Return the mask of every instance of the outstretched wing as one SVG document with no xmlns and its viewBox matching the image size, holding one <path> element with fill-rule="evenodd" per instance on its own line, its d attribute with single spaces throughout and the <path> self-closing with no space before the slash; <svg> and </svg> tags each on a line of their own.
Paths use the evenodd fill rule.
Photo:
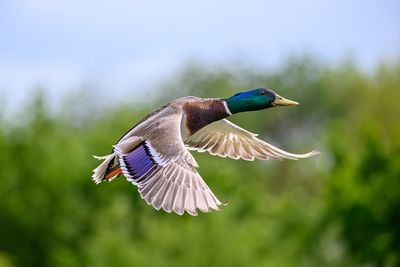
<svg viewBox="0 0 400 267">
<path fill-rule="evenodd" d="M 289 159 L 296 160 L 302 158 L 307 158 L 319 154 L 317 149 L 305 154 L 295 154 L 284 151 L 257 138 L 257 134 L 252 133 L 240 127 L 225 119 L 213 123 L 203 128 L 188 138 L 184 142 L 189 150 L 196 150 L 199 152 L 208 152 L 212 155 L 217 155 L 223 157 L 229 157 L 233 159 L 238 159 L 240 158 L 251 161 L 256 158 L 265 160 L 271 158 L 269 157 L 280 159 Z"/>
<path fill-rule="evenodd" d="M 195 160 L 185 147 L 181 138 L 179 121 L 176 126 L 170 125 L 157 133 L 157 135 L 144 135 L 143 137 L 133 136 L 116 145 L 115 150 L 119 158 L 120 166 L 123 173 L 130 182 L 137 186 L 141 197 L 149 204 L 158 210 L 161 208 L 168 212 L 175 212 L 181 215 L 186 211 L 191 215 L 197 215 L 197 210 L 208 212 L 212 210 L 219 210 L 218 206 L 222 204 L 212 192 L 194 168 L 198 166 Z M 158 140 L 164 140 L 163 143 Z"/>
</svg>

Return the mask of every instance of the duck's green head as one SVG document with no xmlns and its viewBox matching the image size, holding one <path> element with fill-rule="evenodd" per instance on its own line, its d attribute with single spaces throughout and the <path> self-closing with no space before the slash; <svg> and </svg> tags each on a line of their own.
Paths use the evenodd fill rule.
<svg viewBox="0 0 400 267">
<path fill-rule="evenodd" d="M 238 93 L 229 98 L 225 99 L 227 106 L 229 110 L 232 114 L 240 112 L 260 110 L 277 106 L 289 106 L 298 105 L 300 103 L 286 99 L 280 96 L 273 91 L 269 89 L 265 88 L 259 88 L 252 90 Z"/>
</svg>

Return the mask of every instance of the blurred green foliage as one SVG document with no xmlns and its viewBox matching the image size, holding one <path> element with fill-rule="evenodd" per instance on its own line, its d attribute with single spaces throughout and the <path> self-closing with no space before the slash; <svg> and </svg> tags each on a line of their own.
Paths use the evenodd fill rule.
<svg viewBox="0 0 400 267">
<path fill-rule="evenodd" d="M 350 62 L 331 68 L 308 58 L 291 59 L 278 71 L 261 70 L 243 65 L 213 67 L 191 64 L 175 78 L 160 84 L 153 94 L 154 102 L 145 105 L 137 102 L 104 110 L 93 102 L 94 95 L 82 93 L 84 97 L 69 98 L 64 104 L 61 112 L 50 112 L 44 94 L 39 91 L 28 106 L 10 120 L 0 117 L 0 266 L 208 266 L 400 266 L 400 104 L 400 64 L 383 64 L 372 74 L 365 74 Z M 248 130 L 259 133 L 261 138 L 290 151 L 305 152 L 318 146 L 323 154 L 314 158 L 297 161 L 237 161 L 213 157 L 207 154 L 194 154 L 200 165 L 199 171 L 218 197 L 231 202 L 223 211 L 191 217 L 157 212 L 141 200 L 135 188 L 123 178 L 96 186 L 90 179 L 91 171 L 99 163 L 90 156 L 106 154 L 122 133 L 143 116 L 165 102 L 180 96 L 193 95 L 204 97 L 226 97 L 237 92 L 261 86 L 271 87 L 283 96 L 302 102 L 301 106 L 293 108 L 280 108 L 235 115 L 232 120 Z"/>
</svg>

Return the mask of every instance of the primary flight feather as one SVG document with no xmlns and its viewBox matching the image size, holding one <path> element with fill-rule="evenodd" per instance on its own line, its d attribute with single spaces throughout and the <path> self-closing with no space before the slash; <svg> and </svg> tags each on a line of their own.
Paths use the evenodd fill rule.
<svg viewBox="0 0 400 267">
<path fill-rule="evenodd" d="M 279 106 L 293 106 L 299 103 L 283 98 L 270 89 L 261 88 L 239 93 L 227 99 L 200 98 L 190 96 L 177 99 L 167 104 L 145 117 L 123 135 L 113 148 L 111 154 L 96 158 L 104 161 L 94 171 L 92 178 L 96 184 L 105 181 L 109 181 L 122 174 L 133 184 L 137 186 L 141 197 L 149 204 L 158 210 L 162 209 L 182 215 L 185 211 L 191 215 L 197 215 L 198 210 L 205 212 L 219 209 L 221 203 L 204 181 L 196 170 L 198 164 L 188 150 L 195 150 L 199 152 L 208 152 L 212 155 L 237 159 L 254 160 L 255 158 L 265 160 L 272 158 L 296 160 L 313 156 L 319 153 L 317 149 L 305 154 L 295 154 L 287 152 L 258 139 L 257 135 L 242 128 L 225 119 L 234 113 L 259 110 Z"/>
</svg>

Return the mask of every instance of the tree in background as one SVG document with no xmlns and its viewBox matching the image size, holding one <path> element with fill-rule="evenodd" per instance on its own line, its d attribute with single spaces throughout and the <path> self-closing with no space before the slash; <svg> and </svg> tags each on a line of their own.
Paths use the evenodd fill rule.
<svg viewBox="0 0 400 267">
<path fill-rule="evenodd" d="M 365 74 L 349 63 L 333 68 L 320 64 L 310 58 L 292 59 L 278 71 L 259 70 L 245 67 L 208 67 L 192 64 L 173 79 L 156 87 L 161 88 L 153 102 L 146 105 L 135 103 L 101 112 L 94 108 L 91 94 L 69 99 L 60 113 L 49 112 L 44 93 L 37 94 L 30 105 L 13 118 L 12 125 L 5 118 L 0 121 L 0 197 L 0 266 L 293 266 L 398 266 L 400 246 L 400 126 L 398 122 L 400 91 L 400 65 L 383 65 L 372 75 Z M 121 134 L 144 115 L 163 103 L 179 96 L 192 95 L 203 97 L 226 97 L 236 92 L 266 85 L 283 95 L 299 101 L 303 105 L 292 109 L 275 109 L 233 116 L 233 121 L 252 131 L 261 133 L 262 138 L 291 151 L 303 152 L 314 145 L 323 152 L 318 158 L 301 161 L 263 161 L 249 162 L 215 158 L 201 154 L 194 154 L 202 167 L 202 175 L 221 200 L 230 200 L 231 204 L 221 212 L 200 215 L 196 218 L 156 212 L 141 200 L 135 188 L 121 178 L 109 184 L 94 185 L 90 179 L 91 171 L 97 163 L 91 156 L 108 150 Z"/>
</svg>

